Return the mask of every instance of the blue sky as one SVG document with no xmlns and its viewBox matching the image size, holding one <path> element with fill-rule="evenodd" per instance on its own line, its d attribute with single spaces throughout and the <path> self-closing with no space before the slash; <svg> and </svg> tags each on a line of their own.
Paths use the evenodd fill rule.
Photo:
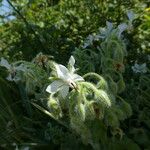
<svg viewBox="0 0 150 150">
<path fill-rule="evenodd" d="M 9 5 L 6 0 L 3 0 L 2 5 L 2 7 L 0 7 L 0 14 L 3 14 L 8 13 L 12 10 L 11 9 Z"/>
<path fill-rule="evenodd" d="M 5 15 L 9 14 L 12 10 L 11 5 L 10 7 L 6 0 L 3 0 L 2 5 L 0 8 L 0 15 Z M 14 19 L 14 16 L 8 16 L 10 17 L 6 18 L 6 20 Z"/>
</svg>

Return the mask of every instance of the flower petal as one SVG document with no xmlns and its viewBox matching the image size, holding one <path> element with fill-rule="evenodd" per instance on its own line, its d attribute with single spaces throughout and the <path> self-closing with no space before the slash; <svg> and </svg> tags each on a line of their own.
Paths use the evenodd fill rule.
<svg viewBox="0 0 150 150">
<path fill-rule="evenodd" d="M 10 81 L 13 81 L 13 79 L 10 73 L 6 79 Z"/>
<path fill-rule="evenodd" d="M 120 37 L 123 31 L 124 32 L 127 28 L 128 27 L 126 23 L 123 23 L 119 25 L 118 26 L 119 31 L 118 36 Z"/>
<path fill-rule="evenodd" d="M 11 66 L 6 59 L 2 58 L 1 57 L 0 66 L 6 67 L 4 68 L 10 69 L 11 67 Z"/>
<path fill-rule="evenodd" d="M 55 64 L 56 69 L 58 77 L 58 78 L 65 79 L 66 79 L 67 74 L 68 76 L 69 70 L 64 66 L 59 64 Z"/>
<path fill-rule="evenodd" d="M 59 80 L 57 80 L 53 82 L 46 88 L 46 91 L 50 93 L 54 93 L 58 91 L 64 84 L 64 82 Z"/>
<path fill-rule="evenodd" d="M 69 60 L 68 66 L 69 64 L 69 69 L 70 73 L 74 73 L 75 71 L 75 66 L 74 68 L 75 60 L 73 56 L 71 56 Z"/>
<path fill-rule="evenodd" d="M 142 63 L 144 64 L 141 64 L 141 68 L 145 68 L 146 67 L 146 63 Z"/>
<path fill-rule="evenodd" d="M 83 77 L 82 77 L 77 74 L 73 74 L 72 77 L 73 75 L 73 81 L 84 81 Z"/>
<path fill-rule="evenodd" d="M 111 22 L 107 21 L 106 20 L 106 25 L 109 33 L 113 28 L 113 24 Z"/>
<path fill-rule="evenodd" d="M 25 71 L 26 69 L 26 67 L 22 64 L 14 68 L 17 70 L 20 71 Z"/>
<path fill-rule="evenodd" d="M 68 95 L 69 91 L 69 86 L 65 85 L 61 88 L 60 93 L 63 98 L 64 98 Z"/>
<path fill-rule="evenodd" d="M 133 11 L 129 10 L 127 13 L 127 16 L 130 21 L 133 21 L 135 18 L 135 13 L 134 15 Z"/>
<path fill-rule="evenodd" d="M 69 64 L 72 66 L 74 66 L 75 62 L 75 60 L 73 56 L 71 56 L 69 60 Z"/>
</svg>

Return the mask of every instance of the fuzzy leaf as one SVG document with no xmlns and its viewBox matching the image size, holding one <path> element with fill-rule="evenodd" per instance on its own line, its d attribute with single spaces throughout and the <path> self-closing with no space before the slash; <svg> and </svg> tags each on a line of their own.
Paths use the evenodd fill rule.
<svg viewBox="0 0 150 150">
<path fill-rule="evenodd" d="M 101 101 L 99 102 L 102 103 L 106 106 L 109 107 L 111 106 L 111 101 L 106 92 L 102 90 L 98 90 L 97 94 L 96 95 L 97 99 Z"/>
</svg>

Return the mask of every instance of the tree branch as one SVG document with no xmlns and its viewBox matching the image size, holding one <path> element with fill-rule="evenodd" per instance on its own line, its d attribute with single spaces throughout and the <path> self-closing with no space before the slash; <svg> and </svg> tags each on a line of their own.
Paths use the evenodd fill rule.
<svg viewBox="0 0 150 150">
<path fill-rule="evenodd" d="M 42 47 L 42 50 L 43 48 L 46 52 L 46 49 L 42 41 L 41 40 L 41 39 L 38 34 L 36 34 L 35 30 L 32 28 L 26 19 L 20 12 L 19 10 L 15 8 L 15 6 L 9 1 L 11 0 L 7 0 L 8 4 L 12 7 L 14 11 L 18 14 L 25 24 L 31 31 L 35 36 L 38 41 Z"/>
</svg>

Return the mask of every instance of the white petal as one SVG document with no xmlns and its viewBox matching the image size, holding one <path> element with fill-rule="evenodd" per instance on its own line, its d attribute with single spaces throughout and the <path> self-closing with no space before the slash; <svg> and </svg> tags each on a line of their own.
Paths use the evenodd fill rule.
<svg viewBox="0 0 150 150">
<path fill-rule="evenodd" d="M 147 71 L 147 68 L 145 68 L 141 71 L 144 73 L 148 72 Z"/>
<path fill-rule="evenodd" d="M 106 24 L 109 31 L 111 31 L 113 28 L 113 24 L 111 22 L 107 21 L 106 20 Z"/>
<path fill-rule="evenodd" d="M 12 68 L 11 67 L 11 66 L 6 59 L 2 58 L 1 59 L 0 66 L 2 66 L 8 69 Z"/>
<path fill-rule="evenodd" d="M 20 71 L 25 71 L 26 69 L 24 65 L 22 64 L 14 68 L 17 70 Z"/>
<path fill-rule="evenodd" d="M 65 85 L 61 88 L 60 93 L 63 98 L 64 98 L 68 95 L 69 91 L 69 86 Z"/>
<path fill-rule="evenodd" d="M 118 25 L 119 31 L 119 38 L 121 36 L 122 32 L 126 30 L 128 26 L 127 25 L 126 23 L 121 23 L 123 24 Z"/>
<path fill-rule="evenodd" d="M 118 27 L 121 33 L 125 30 L 127 29 L 127 24 L 125 23 L 121 23 L 123 24 L 118 25 Z"/>
<path fill-rule="evenodd" d="M 68 62 L 69 67 L 69 71 L 72 73 L 76 72 L 75 71 L 75 66 L 74 68 L 75 60 L 73 56 L 71 56 L 69 60 L 69 64 Z"/>
<path fill-rule="evenodd" d="M 58 78 L 65 79 L 66 79 L 67 74 L 68 76 L 69 71 L 65 66 L 56 64 L 57 65 L 55 65 L 58 77 Z"/>
<path fill-rule="evenodd" d="M 50 93 L 54 93 L 58 91 L 64 84 L 65 83 L 59 80 L 57 80 L 53 82 L 46 88 L 46 91 Z"/>
<path fill-rule="evenodd" d="M 89 43 L 86 43 L 86 41 L 82 47 L 85 48 L 89 46 Z"/>
<path fill-rule="evenodd" d="M 127 13 L 128 18 L 131 22 L 132 21 L 135 19 L 135 13 L 134 15 L 133 11 L 129 10 Z"/>
<path fill-rule="evenodd" d="M 71 69 L 71 73 L 74 73 L 76 70 L 74 66 L 72 66 Z"/>
<path fill-rule="evenodd" d="M 13 81 L 13 79 L 10 73 L 6 79 L 10 81 Z"/>
<path fill-rule="evenodd" d="M 144 64 L 141 64 L 141 68 L 145 68 L 146 67 L 146 63 L 142 63 Z"/>
<path fill-rule="evenodd" d="M 72 66 L 74 66 L 75 62 L 75 60 L 73 56 L 71 56 L 69 60 L 69 64 Z"/>
<path fill-rule="evenodd" d="M 73 75 L 73 81 L 84 81 L 83 77 L 82 77 L 77 74 L 73 74 L 72 77 Z"/>
</svg>

